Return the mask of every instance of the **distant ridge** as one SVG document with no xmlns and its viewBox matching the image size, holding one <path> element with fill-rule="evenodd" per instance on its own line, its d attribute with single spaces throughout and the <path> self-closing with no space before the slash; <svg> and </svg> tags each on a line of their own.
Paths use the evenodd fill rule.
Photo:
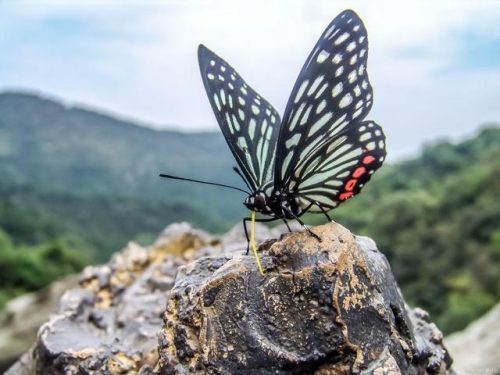
<svg viewBox="0 0 500 375">
<path fill-rule="evenodd" d="M 68 106 L 62 103 L 30 93 L 8 93 L 0 93 L 0 172 L 3 177 L 0 186 L 21 185 L 36 186 L 39 190 L 62 191 L 85 196 L 104 195 L 132 197 L 148 201 L 192 201 L 197 194 L 202 194 L 208 200 L 215 200 L 211 204 L 214 210 L 227 211 L 227 202 L 218 202 L 220 195 L 226 196 L 233 193 L 215 189 L 159 179 L 158 173 L 167 173 L 234 184 L 243 184 L 231 169 L 234 164 L 221 133 L 183 133 L 176 131 L 160 131 L 75 106 Z M 241 202 L 243 197 L 239 196 L 235 201 Z"/>
<path fill-rule="evenodd" d="M 131 239 L 141 239 L 145 243 L 174 220 L 187 220 L 200 227 L 216 232 L 230 229 L 243 215 L 243 194 L 218 188 L 162 179 L 158 175 L 163 173 L 221 182 L 241 186 L 242 182 L 232 170 L 233 161 L 221 133 L 194 133 L 186 134 L 176 131 L 160 131 L 58 101 L 31 93 L 0 92 L 0 230 L 6 231 L 16 243 L 36 244 L 60 237 L 68 239 L 72 245 L 88 253 L 92 262 L 107 260 L 112 252 L 117 251 Z"/>
</svg>

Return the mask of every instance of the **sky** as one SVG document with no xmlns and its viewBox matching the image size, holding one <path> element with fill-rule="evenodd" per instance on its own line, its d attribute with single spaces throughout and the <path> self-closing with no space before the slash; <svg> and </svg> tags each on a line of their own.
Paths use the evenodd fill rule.
<svg viewBox="0 0 500 375">
<path fill-rule="evenodd" d="M 269 101 L 282 114 L 298 73 L 317 40 L 330 21 L 345 8 L 354 9 L 363 20 L 368 31 L 370 47 L 368 69 L 374 92 L 374 104 L 368 117 L 383 126 L 387 137 L 389 160 L 415 155 L 425 145 L 444 138 L 458 140 L 472 135 L 486 124 L 500 121 L 500 1 L 449 0 L 429 1 L 252 0 L 176 0 L 152 1 L 112 0 L 60 1 L 50 0 L 0 0 L 0 91 L 15 90 L 34 92 L 63 101 L 68 105 L 78 105 L 156 128 L 194 131 L 218 129 L 201 81 L 197 60 L 197 45 L 202 43 L 227 60 L 253 88 Z"/>
</svg>

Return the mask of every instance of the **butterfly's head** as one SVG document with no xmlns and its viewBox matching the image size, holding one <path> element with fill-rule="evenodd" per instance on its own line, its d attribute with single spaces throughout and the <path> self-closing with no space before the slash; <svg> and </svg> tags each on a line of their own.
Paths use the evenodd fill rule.
<svg viewBox="0 0 500 375">
<path fill-rule="evenodd" d="M 265 193 L 261 191 L 258 191 L 251 195 L 250 195 L 245 199 L 244 204 L 249 210 L 264 213 L 268 211 L 267 206 L 267 201 Z"/>
</svg>

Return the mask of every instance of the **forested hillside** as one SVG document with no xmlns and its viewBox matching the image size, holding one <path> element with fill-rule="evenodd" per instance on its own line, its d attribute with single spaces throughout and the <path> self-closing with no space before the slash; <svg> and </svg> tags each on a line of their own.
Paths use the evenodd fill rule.
<svg viewBox="0 0 500 375">
<path fill-rule="evenodd" d="M 27 94 L 5 93 L 0 95 L 0 191 L 0 219 L 4 227 L 10 225 L 14 242 L 34 243 L 58 234 L 69 235 L 100 255 L 99 261 L 103 261 L 116 249 L 140 235 L 155 235 L 170 222 L 188 219 L 196 225 L 211 231 L 221 232 L 230 228 L 243 212 L 243 194 L 195 184 L 190 184 L 158 178 L 160 172 L 242 186 L 242 181 L 231 169 L 234 163 L 223 138 L 217 133 L 186 134 L 166 131 L 157 131 L 83 109 L 66 107 L 60 103 Z M 36 234 L 28 234 L 34 229 L 22 229 L 32 221 L 39 228 L 42 222 L 45 230 L 35 229 Z M 10 219 L 13 215 L 18 219 L 14 222 Z"/>
<path fill-rule="evenodd" d="M 243 194 L 207 186 L 159 179 L 158 173 L 167 173 L 242 186 L 240 179 L 231 169 L 234 162 L 220 133 L 190 134 L 153 130 L 86 110 L 66 107 L 59 103 L 30 95 L 6 93 L 0 95 L 0 236 L 0 270 L 6 283 L 0 294 L 0 307 L 5 300 L 26 290 L 32 290 L 63 273 L 75 271 L 87 262 L 102 262 L 132 238 L 147 244 L 170 222 L 184 220 L 213 232 L 222 232 L 237 223 L 244 215 Z M 488 310 L 500 297 L 500 128 L 493 124 L 475 137 L 459 143 L 441 142 L 428 147 L 416 158 L 385 166 L 376 174 L 360 195 L 331 212 L 331 217 L 355 233 L 372 237 L 387 256 L 407 300 L 430 311 L 432 319 L 447 332 L 459 329 Z M 310 215 L 304 220 L 311 224 L 324 222 L 324 215 Z M 66 266 L 45 269 L 39 265 L 49 263 Z"/>
</svg>

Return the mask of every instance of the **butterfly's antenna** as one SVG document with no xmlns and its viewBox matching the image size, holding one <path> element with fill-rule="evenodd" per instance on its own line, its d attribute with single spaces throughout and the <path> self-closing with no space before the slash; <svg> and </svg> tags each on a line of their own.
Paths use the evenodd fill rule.
<svg viewBox="0 0 500 375">
<path fill-rule="evenodd" d="M 235 166 L 233 166 L 233 170 L 242 178 L 246 185 L 249 190 L 251 191 L 252 189 L 249 185 L 249 184 L 244 176 L 240 170 L 240 169 Z"/>
<path fill-rule="evenodd" d="M 204 184 L 219 186 L 229 188 L 243 192 L 249 195 L 251 194 L 249 192 L 239 188 L 223 184 L 198 180 L 180 177 L 164 174 L 160 174 L 159 176 L 161 177 L 178 180 L 185 181 L 194 182 Z"/>
</svg>

